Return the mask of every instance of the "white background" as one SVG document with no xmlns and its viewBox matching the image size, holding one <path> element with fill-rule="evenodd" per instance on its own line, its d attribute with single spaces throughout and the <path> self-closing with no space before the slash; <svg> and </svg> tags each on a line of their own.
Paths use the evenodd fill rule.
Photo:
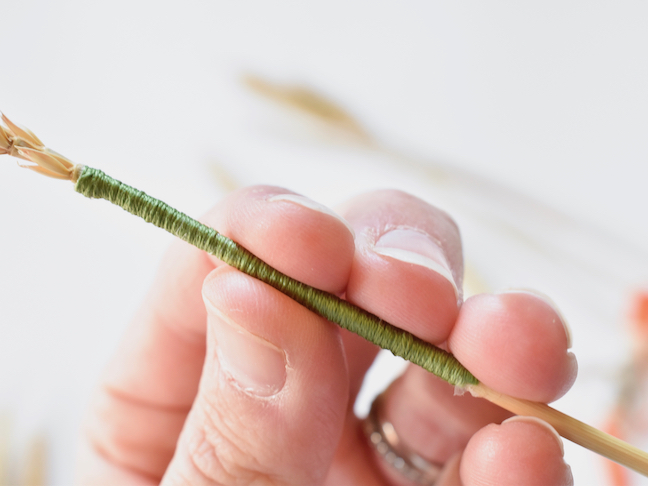
<svg viewBox="0 0 648 486">
<path fill-rule="evenodd" d="M 1 0 L 0 5 L 0 109 L 14 121 L 30 127 L 47 145 L 77 162 L 95 166 L 197 217 L 235 185 L 266 183 L 282 185 L 332 206 L 354 193 L 378 187 L 399 187 L 450 210 L 462 225 L 468 262 L 487 288 L 538 287 L 552 295 L 571 323 L 582 372 L 574 389 L 557 407 L 599 426 L 614 400 L 618 373 L 629 351 L 622 316 L 633 288 L 648 282 L 647 168 L 648 152 L 648 4 L 644 2 L 453 2 L 143 1 Z M 0 435 L 18 465 L 32 437 L 43 433 L 48 441 L 50 484 L 70 484 L 76 432 L 89 394 L 152 277 L 157 262 L 171 237 L 102 202 L 83 199 L 66 183 L 45 179 L 19 168 L 7 157 L 0 159 L 0 418 Z M 311 121 L 254 95 L 240 81 L 247 72 L 275 81 L 308 85 L 344 106 L 392 155 L 326 136 Z M 566 451 L 578 484 L 606 484 L 600 458 L 568 444 Z M 424 167 L 441 169 L 443 177 L 431 177 Z"/>
</svg>

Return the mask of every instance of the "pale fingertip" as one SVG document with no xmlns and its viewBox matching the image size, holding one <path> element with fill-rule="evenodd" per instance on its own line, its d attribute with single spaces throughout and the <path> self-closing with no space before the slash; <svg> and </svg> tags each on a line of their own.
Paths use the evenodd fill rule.
<svg viewBox="0 0 648 486">
<path fill-rule="evenodd" d="M 500 425 L 504 425 L 510 423 L 524 423 L 541 426 L 553 436 L 560 447 L 561 455 L 564 456 L 564 447 L 563 442 L 560 436 L 554 428 L 550 424 L 543 420 L 537 417 L 516 415 L 503 421 Z"/>
<path fill-rule="evenodd" d="M 520 288 L 513 288 L 509 289 L 505 289 L 494 293 L 497 294 L 502 294 L 519 293 L 531 295 L 540 299 L 550 306 L 555 313 L 557 314 L 566 334 L 567 342 L 567 349 L 571 349 L 573 345 L 573 341 L 572 340 L 573 334 L 570 326 L 564 315 L 554 301 L 550 297 L 543 293 L 534 289 Z"/>
<path fill-rule="evenodd" d="M 479 294 L 468 299 L 464 303 L 448 340 L 450 350 L 461 363 L 469 369 L 483 384 L 504 394 L 539 402 L 549 403 L 561 397 L 574 383 L 578 368 L 575 356 L 566 349 L 567 341 L 563 326 L 558 325 L 556 313 L 542 300 L 528 296 L 504 293 L 500 294 Z"/>
<path fill-rule="evenodd" d="M 508 420 L 499 425 L 491 423 L 473 435 L 464 451 L 460 467 L 460 474 L 464 485 L 482 485 L 515 486 L 523 485 L 534 486 L 544 486 L 548 485 L 563 486 L 574 485 L 571 469 L 564 459 L 562 447 L 557 445 L 554 433 L 538 422 L 525 420 L 529 417 L 521 417 Z"/>
<path fill-rule="evenodd" d="M 439 244 L 426 234 L 410 228 L 398 228 L 387 232 L 380 236 L 372 248 L 374 253 L 408 263 L 424 267 L 438 274 L 444 278 L 452 285 L 456 297 L 459 298 L 459 291 L 449 264 Z"/>
<path fill-rule="evenodd" d="M 344 292 L 355 254 L 354 237 L 346 225 L 338 216 L 326 211 L 312 209 L 311 200 L 294 198 L 286 189 L 272 186 L 254 186 L 237 191 L 229 196 L 225 205 L 227 210 L 222 213 L 219 218 L 210 218 L 209 224 L 279 271 L 303 283 L 337 295 Z"/>
<path fill-rule="evenodd" d="M 283 201 L 293 203 L 303 207 L 323 213 L 332 216 L 337 219 L 345 225 L 355 238 L 355 233 L 351 225 L 344 218 L 328 207 L 307 197 L 295 194 L 287 193 L 272 196 L 267 200 L 270 202 Z"/>
</svg>

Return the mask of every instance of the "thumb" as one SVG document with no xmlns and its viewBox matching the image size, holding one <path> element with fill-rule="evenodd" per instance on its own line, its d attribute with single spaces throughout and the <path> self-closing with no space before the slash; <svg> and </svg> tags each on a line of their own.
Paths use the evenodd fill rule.
<svg viewBox="0 0 648 486">
<path fill-rule="evenodd" d="M 347 406 L 348 378 L 339 331 L 334 325 L 315 315 L 276 290 L 229 267 L 222 266 L 208 276 L 203 287 L 203 295 L 208 315 L 207 352 L 198 393 L 181 434 L 174 457 L 162 481 L 164 485 L 189 484 L 258 484 L 297 485 L 321 483 L 329 468 L 342 431 Z"/>
</svg>

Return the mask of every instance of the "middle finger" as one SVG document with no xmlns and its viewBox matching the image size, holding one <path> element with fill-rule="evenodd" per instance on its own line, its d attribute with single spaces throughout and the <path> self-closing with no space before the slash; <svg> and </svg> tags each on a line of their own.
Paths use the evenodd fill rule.
<svg viewBox="0 0 648 486">
<path fill-rule="evenodd" d="M 406 330 L 427 341 L 438 344 L 446 341 L 456 320 L 461 302 L 462 260 L 459 231 L 450 217 L 444 212 L 413 196 L 397 191 L 378 191 L 355 198 L 344 206 L 341 212 L 354 229 L 356 250 L 346 291 L 347 299 L 392 324 Z M 451 398 L 453 389 L 424 370 L 413 366 L 393 388 L 384 404 L 384 411 L 391 416 L 409 417 L 407 431 L 410 436 L 413 429 L 409 426 L 429 417 L 431 411 L 422 404 L 429 404 L 428 398 L 442 391 Z M 456 441 L 458 447 L 463 447 L 469 436 L 484 424 L 480 423 L 476 427 L 463 426 L 461 435 L 454 429 L 443 435 Z M 447 454 L 434 449 L 428 441 L 423 452 L 428 460 L 441 463 L 447 459 Z M 437 434 L 439 440 L 434 442 L 439 445 L 447 441 Z M 404 397 L 401 401 L 390 400 L 392 396 Z M 420 431 L 429 438 L 429 428 Z M 388 469 L 382 469 L 386 476 L 390 477 Z M 438 404 L 441 410 L 444 406 L 443 401 Z M 392 482 L 399 483 L 398 478 L 392 478 Z M 461 420 L 452 421 L 456 426 Z"/>
</svg>

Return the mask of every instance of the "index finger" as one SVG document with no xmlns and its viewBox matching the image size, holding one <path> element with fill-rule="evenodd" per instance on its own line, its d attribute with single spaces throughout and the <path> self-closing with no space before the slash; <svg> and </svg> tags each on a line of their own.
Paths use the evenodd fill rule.
<svg viewBox="0 0 648 486">
<path fill-rule="evenodd" d="M 205 357 L 206 313 L 201 292 L 204 279 L 216 266 L 224 264 L 188 244 L 177 241 L 165 257 L 151 290 L 122 342 L 116 357 L 111 363 L 93 404 L 86 428 L 86 438 L 89 448 L 119 469 L 134 470 L 147 477 L 161 478 L 173 454 L 179 434 L 196 394 Z M 253 187 L 234 193 L 204 217 L 203 221 L 225 235 L 237 240 L 279 270 L 310 285 L 339 294 L 344 288 L 354 254 L 353 236 L 343 221 L 305 198 L 276 187 Z"/>
</svg>

